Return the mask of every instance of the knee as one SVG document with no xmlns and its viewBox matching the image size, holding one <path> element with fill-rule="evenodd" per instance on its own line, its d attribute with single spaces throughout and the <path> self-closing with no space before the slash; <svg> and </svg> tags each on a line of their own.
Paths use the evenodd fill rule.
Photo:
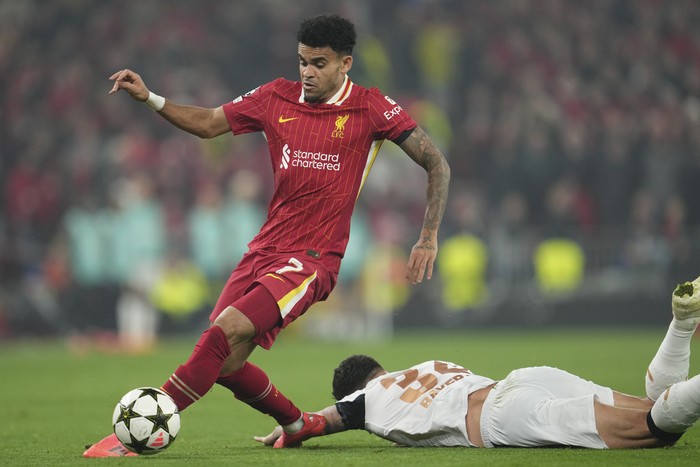
<svg viewBox="0 0 700 467">
<path fill-rule="evenodd" d="M 216 318 L 212 324 L 221 328 L 224 332 L 228 341 L 231 346 L 249 341 L 255 336 L 255 328 L 251 321 L 242 313 L 232 306 L 229 306 Z"/>
</svg>

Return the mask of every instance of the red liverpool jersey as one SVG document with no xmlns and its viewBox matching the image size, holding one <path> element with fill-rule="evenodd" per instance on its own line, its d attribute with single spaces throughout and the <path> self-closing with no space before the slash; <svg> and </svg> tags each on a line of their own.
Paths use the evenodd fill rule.
<svg viewBox="0 0 700 467">
<path fill-rule="evenodd" d="M 325 104 L 304 103 L 301 83 L 280 78 L 262 86 L 222 106 L 234 134 L 262 131 L 268 143 L 274 176 L 274 193 L 269 207 L 267 219 L 257 236 L 249 244 L 250 248 L 281 252 L 312 250 L 318 256 L 332 254 L 342 257 L 349 239 L 350 221 L 355 203 L 383 141 L 396 139 L 405 131 L 415 127 L 416 123 L 398 104 L 375 89 L 368 89 L 354 84 L 348 77 L 337 94 Z"/>
</svg>

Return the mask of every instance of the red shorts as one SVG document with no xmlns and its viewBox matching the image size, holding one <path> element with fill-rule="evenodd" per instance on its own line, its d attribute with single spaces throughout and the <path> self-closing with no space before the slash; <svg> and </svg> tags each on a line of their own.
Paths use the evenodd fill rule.
<svg viewBox="0 0 700 467">
<path fill-rule="evenodd" d="M 331 255 L 318 260 L 302 252 L 280 254 L 263 251 L 249 251 L 243 257 L 227 281 L 210 316 L 212 322 L 229 306 L 233 306 L 249 318 L 256 328 L 256 336 L 252 341 L 267 350 L 271 347 L 278 333 L 305 312 L 313 303 L 325 300 L 336 285 L 340 258 Z"/>
</svg>

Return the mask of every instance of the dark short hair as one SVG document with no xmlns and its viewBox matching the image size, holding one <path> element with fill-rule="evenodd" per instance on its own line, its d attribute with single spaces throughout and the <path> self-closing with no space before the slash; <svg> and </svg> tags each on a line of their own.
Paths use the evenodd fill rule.
<svg viewBox="0 0 700 467">
<path fill-rule="evenodd" d="M 342 361 L 334 371 L 333 380 L 333 396 L 335 400 L 340 400 L 350 394 L 364 387 L 372 374 L 383 367 L 375 360 L 371 357 L 364 355 L 353 355 Z"/>
<path fill-rule="evenodd" d="M 301 24 L 296 37 L 299 42 L 310 47 L 319 48 L 328 46 L 337 53 L 347 55 L 351 55 L 356 42 L 356 32 L 353 23 L 346 19 L 336 14 L 329 15 L 321 15 L 306 19 Z"/>
</svg>

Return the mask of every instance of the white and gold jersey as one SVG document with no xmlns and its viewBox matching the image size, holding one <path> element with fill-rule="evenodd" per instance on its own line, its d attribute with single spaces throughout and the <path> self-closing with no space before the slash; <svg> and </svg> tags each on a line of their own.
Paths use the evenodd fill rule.
<svg viewBox="0 0 700 467">
<path fill-rule="evenodd" d="M 473 374 L 470 370 L 449 362 L 437 361 L 428 361 L 405 370 L 387 374 L 370 381 L 365 388 L 354 393 L 339 401 L 336 405 L 348 429 L 364 429 L 381 437 L 406 446 L 472 446 L 468 439 L 466 429 L 467 399 L 469 394 L 494 383 L 492 379 Z"/>
</svg>

